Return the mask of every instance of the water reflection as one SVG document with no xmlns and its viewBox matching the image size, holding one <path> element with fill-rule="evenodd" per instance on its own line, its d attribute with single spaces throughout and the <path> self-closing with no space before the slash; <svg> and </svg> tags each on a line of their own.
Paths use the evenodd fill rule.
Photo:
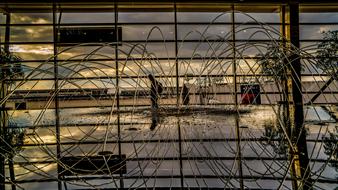
<svg viewBox="0 0 338 190">
<path fill-rule="evenodd" d="M 215 163 L 211 158 L 219 157 L 230 158 L 236 156 L 235 127 L 235 117 L 229 108 L 216 107 L 182 111 L 180 115 L 174 114 L 175 108 L 162 106 L 156 114 L 160 118 L 155 129 L 151 130 L 154 118 L 154 113 L 149 107 L 124 109 L 120 114 L 122 145 L 122 154 L 126 155 L 127 172 L 125 176 L 134 176 L 145 175 L 149 176 L 172 175 L 179 173 L 179 161 L 167 161 L 162 159 L 165 157 L 174 159 L 179 157 L 177 137 L 178 116 L 180 120 L 180 125 L 182 132 L 182 139 L 194 141 L 182 142 L 182 154 L 188 160 L 183 162 L 183 170 L 186 175 L 192 175 L 197 173 L 215 175 L 233 175 L 237 168 L 233 159 Z M 61 109 L 62 128 L 60 136 L 63 142 L 79 142 L 84 143 L 97 142 L 89 145 L 82 144 L 62 145 L 62 155 L 67 156 L 97 155 L 104 148 L 118 155 L 117 113 L 113 112 L 108 108 L 84 108 L 79 109 Z M 262 138 L 263 147 L 256 141 L 247 141 L 242 144 L 243 157 L 257 157 L 257 161 L 244 160 L 245 173 L 259 175 L 263 172 L 268 175 L 283 176 L 289 172 L 283 160 L 267 162 L 264 158 L 285 158 L 286 147 L 283 140 L 283 134 L 274 123 L 276 118 L 272 107 L 268 106 L 262 107 L 243 107 L 240 121 L 242 128 L 241 138 Z M 26 148 L 18 155 L 14 157 L 16 161 L 30 162 L 39 160 L 44 161 L 48 160 L 52 161 L 56 156 L 55 146 L 39 146 L 35 148 Z M 55 133 L 53 125 L 40 125 L 30 137 L 25 137 L 25 141 L 36 145 L 49 142 L 55 142 Z M 27 114 L 32 118 L 38 118 L 39 112 L 35 110 L 29 110 L 16 115 L 14 122 L 20 123 L 26 119 Z M 32 170 L 15 168 L 16 173 L 25 173 L 20 179 L 36 179 L 41 174 L 37 174 Z M 332 122 L 324 110 L 312 117 L 308 114 L 306 120 L 311 123 L 318 120 L 318 115 L 321 121 Z M 51 177 L 56 169 L 56 164 L 48 166 L 34 164 L 30 166 L 43 171 Z M 309 150 L 315 150 L 318 158 L 327 158 L 325 148 L 315 148 L 309 144 Z M 316 165 L 320 164 L 315 161 L 312 165 L 314 172 L 324 170 Z M 325 167 L 325 172 L 331 174 L 334 169 L 330 167 Z M 307 107 L 306 111 L 310 112 L 321 109 Z M 131 159 L 149 158 L 139 163 Z M 328 135 L 327 131 L 321 130 L 320 135 Z M 319 131 L 309 130 L 309 135 Z M 114 118 L 109 125 L 107 122 L 109 118 Z M 45 112 L 48 116 L 54 112 Z M 49 137 L 53 137 L 54 141 L 49 141 Z M 214 172 L 214 168 L 223 168 Z M 89 123 L 96 124 L 90 127 Z M 138 130 L 129 130 L 134 127 Z M 28 155 L 37 155 L 32 158 Z M 257 121 L 257 116 L 261 117 Z M 230 182 L 226 184 L 231 186 Z M 159 164 L 151 164 L 154 162 Z"/>
</svg>

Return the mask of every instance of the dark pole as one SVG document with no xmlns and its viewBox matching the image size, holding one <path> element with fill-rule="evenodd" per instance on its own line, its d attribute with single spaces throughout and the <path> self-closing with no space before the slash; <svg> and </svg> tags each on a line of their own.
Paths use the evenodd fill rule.
<svg viewBox="0 0 338 190">
<path fill-rule="evenodd" d="M 8 11 L 6 18 L 6 23 L 5 40 L 5 52 L 9 53 L 9 49 L 10 35 L 10 24 L 11 16 L 9 12 Z M 8 163 L 9 167 L 10 178 L 12 182 L 11 188 L 13 189 L 11 190 L 16 190 L 15 179 L 14 169 L 13 162 L 13 156 L 10 152 L 8 159 Z M 7 88 L 4 88 L 5 92 L 6 90 L 5 94 L 7 94 Z M 5 130 L 7 129 L 4 130 L 5 134 L 7 132 L 9 132 Z M 9 127 L 7 126 L 9 125 L 5 126 L 3 127 Z M 6 120 L 8 119 L 7 117 Z M 7 116 L 7 113 L 6 114 Z"/>
<path fill-rule="evenodd" d="M 179 103 L 180 99 L 179 94 L 179 78 L 178 59 L 178 46 L 177 42 L 178 38 L 177 17 L 177 5 L 176 0 L 174 2 L 174 15 L 175 33 L 175 58 L 176 76 L 176 91 L 177 99 L 176 101 L 177 111 L 178 109 L 177 113 L 178 115 L 180 110 L 179 107 Z M 183 169 L 182 150 L 182 137 L 180 123 L 180 119 L 178 116 L 177 122 L 178 132 L 179 150 L 179 157 L 180 175 L 180 179 L 181 187 L 183 190 L 184 186 L 184 178 Z"/>
<path fill-rule="evenodd" d="M 5 173 L 5 146 L 6 146 L 4 142 L 1 142 L 1 149 L 2 149 L 0 153 L 0 189 L 5 189 L 5 178 L 6 180 Z M 5 140 L 5 136 L 7 125 L 7 119 L 6 103 L 4 103 L 1 107 L 1 124 L 0 129 L 1 141 L 3 141 Z M 5 42 L 4 49 L 5 53 L 8 53 L 9 51 L 9 35 L 10 30 L 9 26 L 10 22 L 10 15 L 8 12 L 6 15 L 6 19 L 5 38 Z M 4 80 L 1 84 L 1 94 L 0 98 L 2 98 L 6 97 L 7 91 L 7 86 Z M 2 63 L 0 64 L 4 64 L 6 63 Z"/>
<path fill-rule="evenodd" d="M 56 4 L 54 1 L 53 6 L 53 28 L 54 54 L 53 60 L 54 72 L 54 85 L 55 101 L 54 100 L 55 106 L 55 116 L 56 126 L 55 124 L 56 130 L 56 141 L 57 145 L 56 146 L 57 160 L 59 161 L 61 157 L 60 135 L 60 123 L 59 118 L 60 120 L 59 107 L 59 103 L 58 90 L 59 86 L 58 81 L 58 62 L 57 58 L 58 50 L 57 51 L 58 43 L 58 33 L 56 23 Z M 57 175 L 58 181 L 58 190 L 62 190 L 62 185 L 61 180 L 62 176 L 60 175 L 61 169 L 61 167 L 59 163 L 57 165 L 58 177 Z"/>
<path fill-rule="evenodd" d="M 5 156 L 4 158 L 5 151 L 3 150 L 5 145 L 4 144 L 3 142 L 5 129 L 4 127 L 5 121 L 5 110 L 3 105 L 1 108 L 1 120 L 0 133 L 1 137 L 0 146 L 0 180 L 0 189 L 5 189 Z M 0 98 L 3 98 L 3 89 L 1 89 L 1 96 Z M 2 86 L 3 88 L 3 85 Z"/>
<path fill-rule="evenodd" d="M 0 128 L 1 140 L 4 141 L 5 139 L 5 134 L 7 133 L 8 121 L 6 108 L 6 104 L 5 102 L 2 106 L 1 113 L 1 124 Z M 5 150 L 1 150 L 4 151 L 0 153 L 0 181 L 0 185 L 1 189 L 5 190 L 5 178 L 6 180 L 5 171 Z M 7 12 L 6 17 L 5 39 L 5 43 L 4 48 L 5 53 L 9 53 L 9 49 L 10 31 L 10 14 L 11 13 Z M 14 171 L 13 166 L 12 157 L 9 153 L 9 162 L 10 176 L 12 181 L 15 180 L 14 177 Z M 1 87 L 1 94 L 0 98 L 2 98 L 6 97 L 8 88 L 6 82 L 2 82 Z M 0 148 L 5 148 L 5 146 L 8 146 L 3 142 L 1 142 L 2 147 Z M 12 189 L 16 190 L 15 184 L 12 184 Z"/>
<path fill-rule="evenodd" d="M 0 189 L 5 189 L 5 160 L 4 153 L 5 155 L 4 147 L 5 145 L 3 141 L 4 141 L 5 134 L 4 136 L 5 131 L 6 117 L 5 108 L 5 104 L 1 106 L 1 111 L 0 109 L 1 115 L 1 120 L 0 133 L 1 137 L 0 146 L 0 183 Z M 2 82 L 1 87 L 1 94 L 0 98 L 3 98 L 4 96 L 4 90 L 5 92 L 4 86 L 5 86 Z"/>
<path fill-rule="evenodd" d="M 289 101 L 289 96 L 288 98 L 289 92 L 287 72 L 288 65 L 285 69 L 282 70 L 286 72 L 282 74 L 281 78 L 282 92 L 281 94 L 282 96 L 278 106 L 280 106 L 282 114 L 279 114 L 281 124 L 286 127 L 288 136 L 291 134 L 290 125 L 290 121 L 289 114 L 290 116 Z M 281 47 L 282 45 L 282 50 L 285 55 L 287 55 L 287 51 L 288 47 L 287 42 L 287 35 L 288 33 L 286 25 L 287 14 L 285 5 L 281 5 L 281 15 L 282 29 L 281 27 L 283 37 Z M 283 64 L 287 65 L 288 64 L 287 59 L 283 59 Z M 286 141 L 282 142 L 280 143 L 287 143 Z"/>
<path fill-rule="evenodd" d="M 115 51 L 115 65 L 116 89 L 116 96 L 117 116 L 117 122 L 118 128 L 117 126 L 118 132 L 118 150 L 119 158 L 122 158 L 122 152 L 121 137 L 121 133 L 120 114 L 120 103 L 119 84 L 119 66 L 118 57 L 119 59 L 118 52 L 118 46 L 120 42 L 119 39 L 120 39 L 119 36 L 123 33 L 119 34 L 118 25 L 118 0 L 115 0 L 114 3 L 114 18 L 115 36 L 116 40 Z M 120 187 L 121 189 L 124 188 L 123 173 L 121 169 L 119 173 L 120 181 Z"/>
<path fill-rule="evenodd" d="M 293 179 L 293 189 L 300 189 L 304 190 L 311 189 L 309 160 L 308 155 L 306 140 L 306 133 L 304 124 L 303 101 L 302 97 L 301 78 L 301 64 L 299 55 L 296 52 L 300 45 L 299 42 L 299 3 L 293 1 L 288 4 L 289 12 L 289 21 L 290 25 L 289 30 L 290 49 L 292 53 L 289 58 L 290 63 L 288 66 L 288 78 L 289 104 L 290 132 L 289 136 L 292 144 L 290 148 L 291 175 Z"/>
<path fill-rule="evenodd" d="M 236 56 L 236 47 L 235 38 L 236 40 L 235 31 L 235 9 L 233 4 L 231 8 L 232 10 L 231 18 L 232 30 L 232 40 L 233 60 L 232 64 L 233 74 L 233 89 L 234 93 L 233 95 L 234 103 L 236 111 L 238 111 L 238 107 L 237 88 L 237 75 Z M 239 124 L 239 115 L 235 113 L 235 117 L 236 137 L 236 151 L 237 153 L 236 158 L 238 166 L 239 173 L 240 179 L 239 178 L 240 189 L 243 190 L 244 188 L 243 176 L 242 165 L 241 145 L 241 138 Z"/>
</svg>

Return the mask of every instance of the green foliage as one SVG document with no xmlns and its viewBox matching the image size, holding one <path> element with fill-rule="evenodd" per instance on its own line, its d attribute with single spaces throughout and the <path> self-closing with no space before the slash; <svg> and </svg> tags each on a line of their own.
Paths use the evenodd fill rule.
<svg viewBox="0 0 338 190">
<path fill-rule="evenodd" d="M 264 124 L 265 131 L 262 138 L 267 140 L 265 145 L 270 145 L 273 149 L 276 154 L 281 155 L 286 155 L 288 150 L 288 144 L 285 138 L 285 136 L 280 124 L 276 123 L 275 123 L 271 120 L 267 120 Z"/>
<path fill-rule="evenodd" d="M 0 52 L 0 80 L 2 80 L 6 79 L 10 81 L 12 79 L 22 78 L 24 74 L 23 75 L 23 70 L 21 64 L 22 59 L 19 57 L 14 55 L 9 52 L 8 52 L 3 49 L 1 49 Z M 7 83 L 11 83 L 13 82 L 9 82 Z"/>
<path fill-rule="evenodd" d="M 329 131 L 329 135 L 330 136 L 326 137 L 324 135 L 323 140 L 325 140 L 324 145 L 324 153 L 329 156 L 329 162 L 332 167 L 334 167 L 337 172 L 338 172 L 338 126 L 336 126 L 334 131 L 332 132 Z"/>
<path fill-rule="evenodd" d="M 323 40 L 318 46 L 317 55 L 317 59 L 318 61 L 314 64 L 325 73 L 334 77 L 337 79 L 338 67 L 338 31 L 329 31 L 323 33 Z"/>
<path fill-rule="evenodd" d="M 272 43 L 267 46 L 267 52 L 264 54 L 260 53 L 262 54 L 255 55 L 258 57 L 257 62 L 261 67 L 263 73 L 268 75 L 272 75 L 275 80 L 279 81 L 286 78 L 287 74 L 287 68 L 285 64 L 285 63 L 287 56 L 287 51 L 283 48 L 283 44 L 279 43 Z"/>
<path fill-rule="evenodd" d="M 1 137 L 0 142 L 1 140 L 0 151 L 1 153 L 5 153 L 5 157 L 9 156 L 10 155 L 14 155 L 18 152 L 22 150 L 22 147 L 24 143 L 25 131 L 24 129 L 18 128 L 17 129 L 16 125 L 10 123 L 9 126 L 1 130 Z"/>
</svg>

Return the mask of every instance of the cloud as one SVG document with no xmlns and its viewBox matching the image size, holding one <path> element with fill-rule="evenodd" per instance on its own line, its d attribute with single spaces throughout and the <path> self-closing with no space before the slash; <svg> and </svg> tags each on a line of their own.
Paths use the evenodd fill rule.
<svg viewBox="0 0 338 190">
<path fill-rule="evenodd" d="M 104 76 L 114 76 L 116 71 L 115 69 L 109 68 L 104 68 L 100 69 L 94 69 L 82 71 L 79 73 L 83 76 L 81 77 L 87 77 Z"/>
<path fill-rule="evenodd" d="M 32 24 L 45 24 L 49 23 L 49 21 L 45 19 L 41 18 L 39 18 L 34 21 L 32 21 Z"/>
<path fill-rule="evenodd" d="M 330 26 L 321 26 L 317 32 L 318 33 L 324 33 L 325 32 L 333 30 L 332 29 L 332 27 Z"/>
<path fill-rule="evenodd" d="M 28 46 L 21 46 L 17 45 L 13 45 L 10 47 L 10 51 L 14 53 L 30 53 L 37 54 L 48 55 L 53 54 L 53 49 L 50 49 L 53 47 L 42 47 L 35 49 L 35 48 L 33 49 Z"/>
<path fill-rule="evenodd" d="M 53 40 L 53 30 L 52 26 L 27 26 L 23 27 L 19 26 L 21 27 L 12 27 L 11 29 L 11 33 L 10 40 L 13 42 L 52 42 Z"/>
<path fill-rule="evenodd" d="M 12 13 L 11 19 L 11 23 L 16 23 L 14 24 L 23 23 L 40 24 L 52 23 L 52 13 Z"/>
</svg>

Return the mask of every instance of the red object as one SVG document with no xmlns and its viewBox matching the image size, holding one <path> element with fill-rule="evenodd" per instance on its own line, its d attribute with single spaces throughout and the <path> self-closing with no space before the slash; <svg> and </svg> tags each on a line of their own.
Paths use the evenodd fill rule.
<svg viewBox="0 0 338 190">
<path fill-rule="evenodd" d="M 251 94 L 247 93 L 248 94 L 242 94 L 242 102 L 241 100 L 242 104 L 252 104 L 253 103 L 255 98 L 255 94 Z"/>
</svg>

